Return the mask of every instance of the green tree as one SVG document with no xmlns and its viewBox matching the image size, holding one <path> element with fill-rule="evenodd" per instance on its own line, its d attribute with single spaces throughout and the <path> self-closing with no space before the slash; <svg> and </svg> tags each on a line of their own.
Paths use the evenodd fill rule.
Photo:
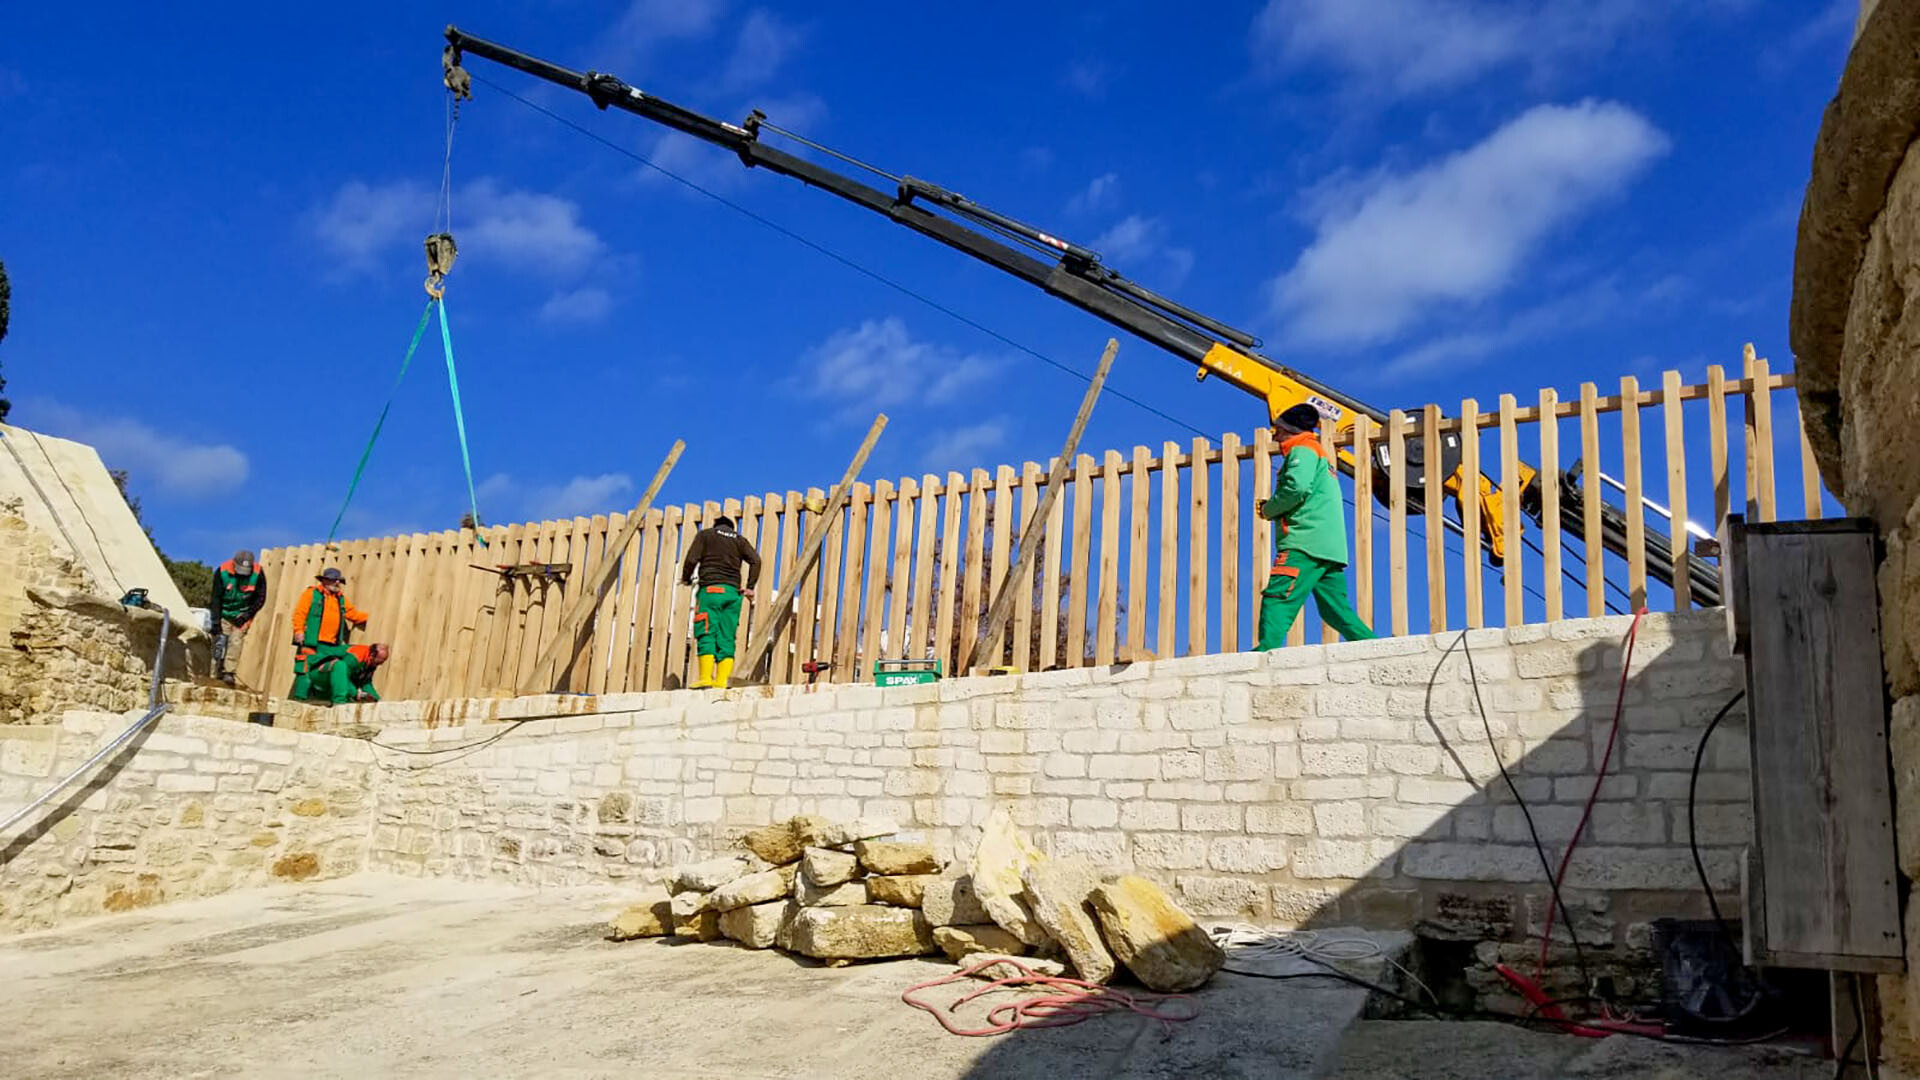
<svg viewBox="0 0 1920 1080">
<path fill-rule="evenodd" d="M 154 540 L 151 528 L 144 520 L 140 499 L 128 490 L 129 472 L 123 469 L 112 469 L 109 474 L 154 548 L 172 579 L 190 604 L 199 605 L 212 594 L 213 568 L 206 563 L 196 560 L 175 560 L 169 557 Z"/>
</svg>

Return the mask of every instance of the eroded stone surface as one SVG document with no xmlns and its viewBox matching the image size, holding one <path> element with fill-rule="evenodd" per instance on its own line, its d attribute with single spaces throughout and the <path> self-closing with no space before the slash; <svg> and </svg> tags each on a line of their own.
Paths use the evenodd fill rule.
<svg viewBox="0 0 1920 1080">
<path fill-rule="evenodd" d="M 742 844 L 755 856 L 775 867 L 793 862 L 801 858 L 805 845 L 791 821 L 766 826 L 749 832 L 742 839 Z"/>
<path fill-rule="evenodd" d="M 689 939 L 700 942 L 709 942 L 720 938 L 720 932 L 717 913 L 710 910 L 703 910 L 687 919 L 675 915 L 672 936 Z"/>
<path fill-rule="evenodd" d="M 868 902 L 911 908 L 921 908 L 924 893 L 928 886 L 941 879 L 934 875 L 925 874 L 921 875 L 872 876 L 865 879 Z"/>
<path fill-rule="evenodd" d="M 673 919 L 669 899 L 663 895 L 631 906 L 615 917 L 610 924 L 607 936 L 609 940 L 622 941 L 645 937 L 664 936 L 672 932 Z"/>
<path fill-rule="evenodd" d="M 986 953 L 1017 956 L 1025 952 L 1025 944 L 1013 935 L 991 923 L 964 926 L 939 926 L 932 929 L 932 937 L 948 958 L 957 962 L 975 954 Z"/>
<path fill-rule="evenodd" d="M 877 905 L 802 908 L 794 918 L 791 933 L 791 951 L 820 959 L 864 959 L 924 955 L 937 949 L 929 928 L 917 910 Z"/>
<path fill-rule="evenodd" d="M 840 847 L 860 841 L 887 836 L 899 831 L 897 824 L 893 820 L 877 818 L 859 818 L 851 821 L 829 822 L 817 830 L 812 839 L 813 843 L 821 847 Z"/>
<path fill-rule="evenodd" d="M 803 875 L 796 881 L 794 897 L 802 906 L 815 907 L 840 907 L 867 904 L 867 892 L 864 880 L 852 880 L 835 886 L 819 887 L 809 884 Z"/>
<path fill-rule="evenodd" d="M 723 936 L 749 948 L 763 949 L 774 946 L 781 936 L 781 929 L 788 916 L 789 904 L 783 900 L 745 906 L 721 913 L 718 918 L 718 929 Z"/>
<path fill-rule="evenodd" d="M 808 884 L 818 887 L 827 887 L 840 884 L 852 879 L 859 870 L 859 861 L 856 855 L 815 847 L 805 849 L 802 858 L 802 872 Z"/>
<path fill-rule="evenodd" d="M 971 863 L 973 891 L 993 922 L 1031 946 L 1047 941 L 1046 929 L 1036 920 L 1025 896 L 1022 875 L 1028 866 L 1045 858 L 1013 824 L 1010 807 L 1004 804 L 995 808 L 985 826 Z"/>
<path fill-rule="evenodd" d="M 670 880 L 670 889 L 675 892 L 696 891 L 707 892 L 763 867 L 756 865 L 749 855 L 730 855 L 674 868 Z"/>
<path fill-rule="evenodd" d="M 792 894 L 797 866 L 789 864 L 739 878 L 707 894 L 707 908 L 717 912 L 727 912 L 743 906 L 766 903 L 782 899 Z"/>
<path fill-rule="evenodd" d="M 921 906 L 932 926 L 974 925 L 992 922 L 992 918 L 975 894 L 970 874 L 949 872 L 930 883 L 924 891 Z"/>
<path fill-rule="evenodd" d="M 1102 939 L 1100 929 L 1089 906 L 1092 894 L 1101 884 L 1100 874 L 1092 864 L 1077 856 L 1047 860 L 1029 865 L 1023 873 L 1027 899 L 1036 918 L 1066 953 L 1083 980 L 1102 984 L 1111 979 L 1116 967 L 1114 957 Z"/>
<path fill-rule="evenodd" d="M 907 842 L 863 841 L 854 845 L 861 864 L 872 874 L 891 875 L 931 874 L 939 870 L 940 864 L 931 846 L 925 843 Z"/>
<path fill-rule="evenodd" d="M 1162 889 L 1143 877 L 1127 875 L 1093 889 L 1090 901 L 1106 941 L 1113 953 L 1137 979 L 1153 990 L 1164 992 L 1188 991 L 1205 983 L 1224 964 L 1224 953 Z"/>
</svg>

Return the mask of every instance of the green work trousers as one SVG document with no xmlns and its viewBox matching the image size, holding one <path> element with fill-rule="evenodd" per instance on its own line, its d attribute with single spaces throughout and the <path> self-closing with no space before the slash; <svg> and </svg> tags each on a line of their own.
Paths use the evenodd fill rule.
<svg viewBox="0 0 1920 1080">
<path fill-rule="evenodd" d="M 370 675 L 364 683 L 355 678 L 363 671 L 363 665 L 349 654 L 342 653 L 337 656 L 330 654 L 317 654 L 309 659 L 304 673 L 297 676 L 292 697 L 296 700 L 321 699 L 336 705 L 354 702 L 363 692 L 376 702 L 380 698 L 372 685 Z"/>
<path fill-rule="evenodd" d="M 1313 596 L 1322 620 L 1348 641 L 1372 639 L 1376 636 L 1349 604 L 1344 566 L 1295 551 L 1282 551 L 1277 554 L 1269 582 L 1263 591 L 1259 614 L 1259 650 L 1283 648 L 1287 634 L 1309 595 Z"/>
<path fill-rule="evenodd" d="M 738 624 L 741 608 L 741 593 L 733 585 L 715 584 L 700 587 L 696 604 L 694 629 L 698 656 L 714 656 L 718 660 L 732 659 L 735 655 Z"/>
<path fill-rule="evenodd" d="M 321 644 L 303 655 L 296 658 L 294 683 L 288 695 L 290 699 L 297 701 L 307 701 L 317 683 L 323 687 L 327 686 L 325 669 L 330 666 L 339 666 L 333 662 L 349 658 L 346 646 L 338 644 Z"/>
</svg>

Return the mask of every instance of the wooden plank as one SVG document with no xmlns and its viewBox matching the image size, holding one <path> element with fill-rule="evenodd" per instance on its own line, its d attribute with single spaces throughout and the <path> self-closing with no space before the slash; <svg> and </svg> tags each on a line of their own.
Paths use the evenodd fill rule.
<svg viewBox="0 0 1920 1080">
<path fill-rule="evenodd" d="M 918 482 L 909 476 L 900 481 L 892 572 L 889 583 L 891 600 L 886 631 L 887 654 L 890 659 L 909 657 L 907 621 L 910 595 L 914 535 L 913 528 L 915 507 L 919 494 Z"/>
<path fill-rule="evenodd" d="M 944 497 L 939 561 L 940 569 L 934 640 L 935 654 L 948 676 L 960 674 L 956 633 L 965 629 L 958 617 L 960 599 L 960 564 L 963 558 L 961 544 L 965 481 L 959 473 L 949 471 L 943 487 Z"/>
<path fill-rule="evenodd" d="M 425 648 L 416 680 L 416 696 L 422 699 L 436 699 L 454 644 L 457 628 L 454 624 L 457 608 L 453 591 L 460 578 L 455 576 L 456 569 L 463 575 L 467 573 L 464 550 L 460 545 L 462 530 L 445 530 L 438 534 L 438 552 L 428 593 L 422 638 Z M 371 558 L 363 560 L 363 566 L 371 565 Z"/>
<path fill-rule="evenodd" d="M 1760 521 L 1767 522 L 1777 520 L 1775 470 L 1774 466 L 1775 454 L 1772 420 L 1772 390 L 1757 390 L 1747 398 L 1755 405 L 1755 442 L 1753 448 L 1758 489 L 1758 505 Z M 1754 363 L 1754 377 L 1758 385 L 1765 386 L 1768 380 L 1768 360 L 1761 358 Z"/>
<path fill-rule="evenodd" d="M 1582 476 L 1583 552 L 1586 563 L 1585 586 L 1587 617 L 1599 617 L 1605 613 L 1605 551 L 1602 540 L 1601 512 L 1603 501 L 1600 473 L 1597 391 L 1594 383 L 1587 382 L 1580 385 L 1580 416 Z"/>
<path fill-rule="evenodd" d="M 790 489 L 785 495 L 780 519 L 781 557 L 779 581 L 783 584 L 771 613 L 773 631 L 765 663 L 747 667 L 748 672 L 756 673 L 750 680 L 778 684 L 791 682 L 795 659 L 795 638 L 800 588 L 805 576 L 795 572 L 800 549 L 804 511 L 803 496 L 799 491 Z M 883 554 L 876 552 L 875 568 L 884 567 Z M 873 618 L 879 618 L 877 608 Z"/>
<path fill-rule="evenodd" d="M 1636 612 L 1646 606 L 1647 593 L 1645 535 L 1645 512 L 1641 457 L 1640 406 L 1622 408 L 1620 413 L 1623 459 L 1624 510 L 1626 518 L 1626 536 L 1630 605 Z M 1629 374 L 1621 379 L 1621 394 L 1624 401 L 1638 401 L 1638 380 Z"/>
<path fill-rule="evenodd" d="M 875 482 L 872 518 L 872 549 L 863 605 L 865 616 L 861 625 L 859 669 L 870 672 L 876 662 L 887 654 L 882 647 L 885 627 L 892 546 L 893 501 L 896 490 L 892 482 L 882 479 Z"/>
<path fill-rule="evenodd" d="M 983 599 L 989 614 L 988 623 L 983 623 L 977 651 L 976 664 L 995 666 L 1004 663 L 1004 642 L 990 641 L 986 632 L 991 621 L 992 608 L 1005 594 L 1008 616 L 1010 616 L 1013 595 L 1009 566 L 1015 540 L 1018 535 L 1013 499 L 1016 475 L 1010 466 L 1002 465 L 996 469 L 995 489 L 990 521 L 991 549 L 990 573 Z M 1004 615 L 999 626 L 993 628 L 997 634 L 1009 624 Z"/>
<path fill-rule="evenodd" d="M 1360 414 L 1352 430 L 1352 452 L 1356 465 L 1354 473 L 1354 538 L 1353 561 L 1357 615 L 1370 627 L 1375 623 L 1374 587 L 1373 468 L 1372 448 L 1374 423 L 1368 415 Z M 1255 557 L 1256 564 L 1263 558 L 1262 553 L 1256 548 Z"/>
<path fill-rule="evenodd" d="M 1240 651 L 1238 616 L 1243 599 L 1239 591 L 1239 570 L 1242 559 L 1240 543 L 1240 465 L 1238 460 L 1241 444 L 1238 434 L 1229 431 L 1222 436 L 1221 498 L 1220 515 L 1220 612 L 1219 619 L 1220 651 L 1230 653 Z"/>
<path fill-rule="evenodd" d="M 1479 413 L 1476 399 L 1466 398 L 1461 403 L 1461 474 L 1463 481 L 1461 492 L 1465 620 L 1469 629 L 1484 626 L 1483 586 L 1484 580 L 1482 545 L 1481 497 L 1483 479 L 1481 469 L 1479 437 Z"/>
<path fill-rule="evenodd" d="M 1765 520 L 1760 513 L 1758 459 L 1756 451 L 1759 441 L 1757 429 L 1758 394 L 1749 391 L 1743 400 L 1743 449 L 1745 457 L 1745 477 L 1746 517 L 1749 523 Z M 1755 386 L 1757 358 L 1754 346 L 1750 342 L 1743 345 L 1743 359 L 1744 385 Z"/>
<path fill-rule="evenodd" d="M 485 640 L 485 649 L 467 681 L 473 695 L 490 694 L 504 684 L 507 649 L 518 591 L 511 578 L 497 575 L 491 594 L 491 614 L 482 633 Z M 518 562 L 527 526 L 514 523 L 500 530 L 489 545 L 490 559 L 498 563 L 510 564 Z"/>
<path fill-rule="evenodd" d="M 1272 460 L 1276 445 L 1269 427 L 1256 430 L 1253 441 L 1253 530 L 1253 622 L 1250 628 L 1258 648 L 1258 614 L 1261 598 L 1270 578 L 1273 555 L 1273 522 L 1265 517 L 1264 506 L 1271 494 L 1275 477 Z"/>
<path fill-rule="evenodd" d="M 1120 472 L 1122 459 L 1117 451 L 1107 450 L 1104 455 L 1101 479 L 1101 529 L 1097 595 L 1097 628 L 1095 640 L 1095 663 L 1102 666 L 1111 665 L 1118 657 L 1119 565 L 1121 514 L 1121 495 Z"/>
<path fill-rule="evenodd" d="M 1714 515 L 1710 530 L 1718 537 L 1731 508 L 1724 372 L 1719 364 L 1708 366 L 1708 404 L 1711 472 L 1714 488 Z"/>
<path fill-rule="evenodd" d="M 826 520 L 827 536 L 821 559 L 821 565 L 815 576 L 819 583 L 819 617 L 814 658 L 829 665 L 828 671 L 816 681 L 833 682 L 832 669 L 844 627 L 852 624 L 840 610 L 847 510 L 843 509 Z M 803 671 L 802 682 L 807 679 Z"/>
<path fill-rule="evenodd" d="M 1087 659 L 1087 606 L 1089 587 L 1093 489 L 1091 475 L 1093 458 L 1077 453 L 1073 458 L 1073 523 L 1069 554 L 1068 595 L 1065 611 L 1067 621 L 1065 654 L 1060 660 L 1069 667 L 1083 666 Z"/>
<path fill-rule="evenodd" d="M 1879 630 L 1874 536 L 1869 529 L 1817 531 L 1748 527 L 1737 548 L 1748 596 L 1734 600 L 1761 614 L 1748 625 L 1748 714 L 1766 721 L 1747 723 L 1753 781 L 1754 838 L 1761 870 L 1765 951 L 1754 962 L 1875 972 L 1899 964 L 1902 953 Z"/>
<path fill-rule="evenodd" d="M 982 469 L 975 468 L 972 473 L 966 519 L 966 545 L 961 557 L 964 569 L 964 582 L 956 624 L 956 632 L 961 654 L 954 674 L 967 674 L 977 662 L 978 640 L 983 600 L 983 583 L 986 559 L 986 532 L 989 509 L 988 500 L 990 483 L 988 474 Z"/>
<path fill-rule="evenodd" d="M 1157 657 L 1165 659 L 1179 655 L 1176 637 L 1179 566 L 1178 562 L 1179 514 L 1182 504 L 1179 475 L 1181 453 L 1177 443 L 1169 441 L 1163 444 L 1161 460 L 1161 500 L 1159 586 L 1156 598 L 1158 612 L 1155 644 Z"/>
<path fill-rule="evenodd" d="M 1329 455 L 1334 455 L 1337 462 L 1338 450 L 1335 430 L 1331 418 L 1322 413 L 1319 428 L 1319 440 L 1322 446 Z M 1322 618 L 1321 643 L 1331 643 L 1340 640 L 1338 633 Z M 1334 471 L 1335 491 L 1340 493 L 1337 466 Z M 1301 625 L 1301 632 L 1304 637 L 1304 619 L 1298 620 Z M 1317 602 L 1315 606 L 1316 618 L 1319 614 Z"/>
<path fill-rule="evenodd" d="M 1523 557 L 1524 520 L 1520 512 L 1520 483 L 1517 427 L 1514 417 L 1517 405 L 1513 394 L 1502 394 L 1499 399 L 1502 494 L 1504 625 L 1515 626 L 1524 622 L 1524 580 Z"/>
<path fill-rule="evenodd" d="M 839 608 L 844 630 L 836 641 L 830 674 L 833 682 L 854 682 L 863 680 L 869 674 L 859 670 L 858 661 L 861 630 L 865 616 L 861 606 L 863 587 L 867 571 L 867 553 L 869 549 L 869 519 L 873 506 L 871 486 L 856 482 L 849 498 L 846 568 Z"/>
<path fill-rule="evenodd" d="M 1563 527 L 1561 522 L 1558 398 L 1555 388 L 1547 387 L 1539 391 L 1539 412 L 1545 418 L 1539 422 L 1538 435 L 1540 450 L 1538 468 L 1541 502 L 1544 620 L 1555 623 L 1565 617 L 1563 586 Z"/>
<path fill-rule="evenodd" d="M 669 642 L 675 595 L 679 592 L 678 586 L 682 555 L 681 538 L 682 510 L 677 505 L 664 508 L 660 523 L 659 572 L 655 580 L 645 690 L 667 689 Z M 770 516 L 766 525 L 772 525 Z"/>
<path fill-rule="evenodd" d="M 558 586 L 550 578 L 526 578 L 528 594 L 523 633 L 518 651 L 517 677 L 502 686 L 509 692 L 532 681 L 537 660 L 549 637 L 547 630 L 550 622 L 557 622 L 557 612 L 562 600 Z M 575 523 L 566 519 L 543 522 L 540 544 L 535 561 L 551 563 L 569 560 L 568 548 Z"/>
<path fill-rule="evenodd" d="M 450 601 L 450 624 L 454 630 L 450 645 L 441 658 L 431 696 L 437 700 L 466 695 L 465 682 L 471 657 L 475 651 L 479 628 L 479 619 L 490 575 L 471 569 L 484 558 L 484 548 L 477 543 L 478 529 L 463 529 L 457 542 L 458 557 L 456 561 L 453 594 Z"/>
<path fill-rule="evenodd" d="M 1036 571 L 1039 565 L 1038 550 L 1042 543 L 1039 533 L 1035 532 L 1035 521 L 1045 520 L 1041 513 L 1044 496 L 1041 487 L 1043 472 L 1038 462 L 1024 462 L 1021 473 L 1021 537 L 1017 561 L 1013 571 L 1014 590 L 1010 662 L 1017 670 L 1032 670 L 1036 652 L 1033 646 Z"/>
<path fill-rule="evenodd" d="M 824 656 L 830 660 L 831 643 L 821 641 L 820 630 L 822 576 L 817 556 L 814 566 L 802 574 L 798 591 L 798 603 L 794 618 L 794 650 L 787 677 L 789 682 L 804 683 L 808 680 L 803 667 L 808 663 Z M 822 537 L 821 556 L 825 553 L 825 537 L 832 533 L 832 518 L 823 513 L 805 512 L 805 507 L 823 506 L 824 494 L 819 488 L 808 488 L 799 525 L 803 534 L 819 531 Z"/>
<path fill-rule="evenodd" d="M 1061 465 L 1070 458 L 1062 455 L 1049 463 L 1050 476 L 1060 476 L 1059 483 L 1049 483 L 1050 490 L 1057 492 L 1047 513 L 1039 517 L 1044 534 L 1041 541 L 1042 560 L 1039 644 L 1039 657 L 1036 662 L 1042 670 L 1048 669 L 1062 663 L 1060 617 L 1063 609 L 1061 587 L 1062 547 L 1065 543 L 1066 479 Z"/>
<path fill-rule="evenodd" d="M 629 571 L 632 603 L 626 605 L 626 627 L 615 655 L 623 669 L 619 675 L 617 689 L 610 685 L 610 692 L 638 692 L 644 689 L 645 657 L 649 641 L 652 605 L 659 566 L 659 512 L 649 509 L 644 523 L 631 544 L 634 560 Z M 748 498 L 743 506 L 742 518 L 743 530 L 751 509 L 758 499 Z"/>
<path fill-rule="evenodd" d="M 1389 566 L 1391 627 L 1393 636 L 1406 636 L 1409 632 L 1409 603 L 1407 583 L 1407 483 L 1406 440 L 1407 422 L 1404 410 L 1390 410 L 1386 431 L 1389 459 Z M 1433 430 L 1432 415 L 1430 411 L 1428 429 Z M 1434 524 L 1430 517 L 1428 528 L 1431 533 Z M 1430 583 L 1436 578 L 1430 573 Z"/>
<path fill-rule="evenodd" d="M 396 606 L 390 643 L 393 647 L 395 670 L 387 675 L 389 691 L 399 700 L 415 696 L 415 678 L 421 657 L 418 650 L 417 619 L 424 601 L 422 579 L 429 574 L 431 559 L 428 534 L 417 533 L 410 536 L 409 544 L 412 555 L 407 561 L 400 597 Z"/>
<path fill-rule="evenodd" d="M 902 655 L 924 660 L 935 655 L 929 635 L 932 622 L 933 585 L 941 487 L 939 478 L 932 474 L 924 474 L 920 483 L 917 533 L 912 580 L 912 595 L 908 645 L 910 650 Z"/>
<path fill-rule="evenodd" d="M 697 671 L 690 662 L 691 620 L 694 598 L 691 590 L 680 586 L 680 579 L 677 574 L 670 580 L 664 651 L 665 669 L 663 688 L 674 689 L 690 686 Z M 675 520 L 677 531 L 676 551 L 683 554 L 689 550 L 699 528 L 700 508 L 693 504 L 683 504 Z"/>
<path fill-rule="evenodd" d="M 1823 516 L 1824 510 L 1820 474 L 1804 421 L 1804 411 L 1800 411 L 1797 426 L 1800 446 L 1800 461 L 1803 493 L 1803 517 L 1810 520 L 1820 520 Z"/>
<path fill-rule="evenodd" d="M 1668 370 L 1663 375 L 1663 414 L 1665 423 L 1671 568 L 1673 587 L 1673 606 L 1675 611 L 1686 611 L 1692 608 L 1691 577 L 1691 541 L 1687 529 L 1688 517 L 1686 484 L 1684 419 L 1680 397 L 1681 382 L 1678 371 Z"/>
<path fill-rule="evenodd" d="M 594 649 L 593 633 L 601 604 L 597 604 L 580 626 L 580 645 L 570 658 L 571 663 L 547 676 L 551 689 L 577 693 L 582 682 L 583 668 L 592 666 L 584 659 Z M 555 562 L 565 561 L 575 568 L 593 565 L 595 557 L 595 523 L 592 517 L 575 517 L 566 530 L 564 554 L 554 558 Z M 548 587 L 549 599 L 542 624 L 541 645 L 543 652 L 560 637 L 560 622 L 568 602 L 577 590 L 571 589 L 571 574 L 568 581 L 553 581 Z M 717 505 L 709 504 L 711 510 L 704 516 L 703 525 L 717 513 Z M 536 680 L 540 678 L 536 654 Z M 599 525 L 604 530 L 604 516 Z M 605 548 L 603 538 L 599 547 Z"/>
<path fill-rule="evenodd" d="M 1133 448 L 1131 461 L 1129 529 L 1128 596 L 1126 643 L 1128 660 L 1142 659 L 1151 654 L 1146 639 L 1146 618 L 1151 596 L 1151 586 L 1148 579 L 1150 504 L 1150 453 L 1146 447 L 1137 445 Z"/>
<path fill-rule="evenodd" d="M 1190 544 L 1188 572 L 1188 619 L 1186 647 L 1182 655 L 1205 655 L 1208 650 L 1208 547 L 1211 485 L 1207 468 L 1210 447 L 1207 438 L 1196 437 L 1192 445 L 1190 472 Z"/>
<path fill-rule="evenodd" d="M 1420 432 L 1423 456 L 1422 486 L 1423 532 L 1426 557 L 1429 633 L 1439 633 L 1448 629 L 1448 600 L 1446 570 L 1444 484 L 1440 410 L 1438 404 L 1429 404 L 1422 410 Z M 1394 574 L 1404 580 L 1405 568 L 1403 564 Z M 1395 634 L 1406 633 L 1402 625 Z"/>
</svg>

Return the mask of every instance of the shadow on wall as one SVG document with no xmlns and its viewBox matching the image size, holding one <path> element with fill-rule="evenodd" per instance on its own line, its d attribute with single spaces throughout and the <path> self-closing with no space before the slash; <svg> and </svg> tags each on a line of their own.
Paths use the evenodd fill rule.
<svg viewBox="0 0 1920 1080">
<path fill-rule="evenodd" d="M 17 831 L 0 851 L 0 870 L 5 868 L 35 843 L 85 806 L 88 801 L 109 787 L 140 751 L 157 725 L 150 722 L 98 767 L 79 786 L 69 789 L 63 797 L 35 812 L 31 825 Z M 67 773 L 60 762 L 44 783 L 48 788 Z M 103 737 L 110 738 L 120 734 L 115 728 Z M 41 794 L 36 791 L 28 800 Z"/>
<path fill-rule="evenodd" d="M 1688 845 L 1690 764 L 1707 723 L 1739 688 L 1739 671 L 1716 638 L 1692 653 L 1670 641 L 1641 642 L 1622 694 L 1623 642 L 1600 639 L 1561 654 L 1565 667 L 1531 700 L 1508 667 L 1554 661 L 1524 654 L 1482 655 L 1463 634 L 1434 670 L 1421 719 L 1299 720 L 1302 753 L 1311 753 L 1310 724 L 1343 724 L 1342 743 L 1374 742 L 1365 775 L 1298 778 L 1314 805 L 1275 806 L 1270 835 L 1261 840 L 1252 820 L 1241 843 L 1276 845 L 1271 864 L 1295 866 L 1296 884 L 1272 887 L 1272 916 L 1282 923 L 1320 929 L 1359 926 L 1415 932 L 1415 969 L 1448 1005 L 1526 1009 L 1492 967 L 1503 962 L 1535 979 L 1554 998 L 1579 996 L 1599 975 L 1613 976 L 1619 1001 L 1657 1000 L 1659 960 L 1652 952 L 1652 920 L 1711 915 Z M 998 1039 L 967 1075 L 980 1078 L 1087 1075 L 1089 1045 L 1134 1047 L 1101 1076 L 1163 1075 L 1175 1058 L 1218 1075 L 1313 1075 L 1312 1063 L 1245 1060 L 1247 1048 L 1194 1046 L 1213 1037 L 1207 1028 L 1161 1036 L 1148 1022 L 1121 1013 L 1062 1030 L 1021 1031 Z M 1739 918 L 1739 855 L 1751 835 L 1744 708 L 1735 707 L 1714 732 L 1698 783 L 1699 852 L 1723 914 Z M 1184 879 L 1179 886 L 1203 926 L 1219 925 L 1259 915 L 1265 899 L 1253 884 L 1224 880 L 1216 903 L 1198 903 Z M 1358 876 L 1338 882 L 1299 878 L 1302 854 L 1333 869 L 1350 864 Z M 1593 794 L 1593 806 L 1565 872 L 1560 905 L 1549 888 Z M 1596 772 L 1614 740 L 1608 773 L 1595 793 Z M 1551 918 L 1551 945 L 1538 965 Z M 1616 738 L 1615 704 L 1624 706 Z M 1451 780 L 1430 779 L 1436 767 Z"/>
</svg>

